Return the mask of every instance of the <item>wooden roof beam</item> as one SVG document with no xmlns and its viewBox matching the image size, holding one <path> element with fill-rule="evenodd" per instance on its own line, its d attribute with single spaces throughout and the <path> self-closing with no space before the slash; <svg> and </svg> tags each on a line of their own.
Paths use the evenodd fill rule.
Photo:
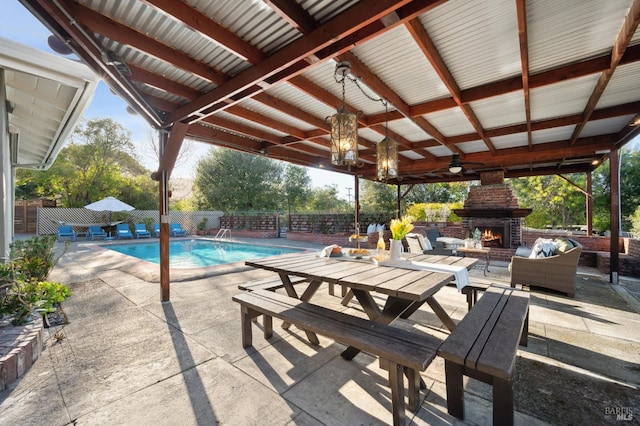
<svg viewBox="0 0 640 426">
<path fill-rule="evenodd" d="M 301 33 L 304 34 L 308 34 L 317 28 L 318 25 L 314 18 L 305 11 L 298 3 L 293 0 L 263 0 L 273 10 Z"/>
<path fill-rule="evenodd" d="M 610 67 L 602 72 L 598 81 L 583 112 L 583 117 L 581 121 L 575 128 L 571 138 L 571 144 L 574 144 L 590 118 L 592 113 L 595 109 L 600 98 L 614 73 L 634 35 L 640 21 L 640 0 L 634 0 L 612 47 Z"/>
<path fill-rule="evenodd" d="M 529 76 L 529 88 L 531 89 L 545 86 L 595 73 L 601 72 L 609 66 L 612 55 L 608 54 L 576 63 L 570 64 Z M 462 102 L 468 103 L 506 94 L 523 89 L 522 78 L 518 76 L 461 91 Z M 453 98 L 443 98 L 411 106 L 412 116 L 423 115 L 448 109 L 457 106 Z M 640 44 L 628 47 L 621 60 L 620 64 L 626 64 L 640 61 Z"/>
<path fill-rule="evenodd" d="M 130 46 L 140 51 L 183 69 L 217 85 L 224 83 L 228 79 L 226 75 L 212 68 L 208 65 L 198 61 L 146 35 L 136 31 L 114 20 L 105 17 L 99 13 L 87 7 L 75 2 L 67 0 L 59 0 L 68 6 L 71 12 L 76 19 L 86 25 L 89 30 L 103 35 L 111 39 Z"/>
<path fill-rule="evenodd" d="M 416 43 L 433 67 L 436 72 L 451 94 L 456 103 L 461 109 L 480 137 L 492 153 L 496 153 L 496 149 L 491 140 L 486 136 L 480 121 L 470 106 L 462 101 L 461 90 L 445 63 L 436 47 L 419 19 L 414 19 L 405 24 L 406 27 Z"/>
<path fill-rule="evenodd" d="M 438 130 L 424 119 L 419 117 L 414 119 L 410 117 L 410 106 L 374 74 L 352 53 L 349 52 L 338 56 L 339 60 L 350 62 L 352 73 L 358 77 L 379 96 L 383 98 L 397 109 L 398 111 L 439 142 L 444 144 L 445 138 Z"/>
<path fill-rule="evenodd" d="M 527 30 L 526 4 L 524 0 L 517 0 L 516 3 L 518 27 L 520 52 L 522 76 L 522 81 L 525 112 L 526 129 L 529 148 L 533 145 L 532 137 L 531 114 L 529 79 L 528 37 Z"/>
<path fill-rule="evenodd" d="M 214 21 L 206 15 L 192 8 L 182 1 L 168 0 L 142 0 L 147 4 L 164 13 L 168 16 L 181 22 L 196 31 L 210 38 L 217 44 L 238 57 L 251 63 L 257 64 L 267 56 L 262 51 L 235 34 L 231 32 Z"/>
<path fill-rule="evenodd" d="M 103 59 L 99 41 L 83 27 L 76 22 L 68 8 L 63 3 L 44 0 L 23 0 L 26 6 L 43 22 L 47 22 L 58 31 L 60 36 L 66 40 L 71 40 L 75 51 L 81 59 L 92 66 L 129 105 L 133 105 L 152 125 L 160 126 L 161 119 L 144 97 L 140 96 L 136 88 L 113 67 L 106 64 Z"/>
<path fill-rule="evenodd" d="M 189 125 L 185 123 L 175 123 L 169 133 L 169 136 L 165 148 L 162 156 L 159 160 L 158 176 L 162 171 L 166 172 L 167 176 L 170 177 L 175 165 L 180 149 L 189 128 Z"/>
<path fill-rule="evenodd" d="M 369 29 L 368 25 L 378 23 L 379 19 L 409 3 L 410 0 L 395 1 L 389 0 L 384 0 L 373 3 L 367 2 L 358 3 L 325 24 L 319 27 L 307 36 L 294 41 L 287 46 L 268 57 L 259 64 L 247 69 L 231 80 L 216 88 L 189 104 L 179 108 L 170 115 L 165 124 L 186 119 L 190 121 L 200 119 L 199 113 L 208 116 L 227 106 L 224 100 L 250 88 L 255 93 L 263 89 L 256 84 L 284 71 L 280 78 L 291 77 L 300 73 L 310 66 L 308 63 L 300 64 L 304 59 L 328 47 L 334 52 L 336 41 L 353 34 L 361 34 L 360 41 L 365 37 L 372 37 L 385 29 L 375 25 Z M 416 8 L 415 14 L 433 6 L 434 1 L 422 0 L 412 2 L 422 7 Z"/>
</svg>

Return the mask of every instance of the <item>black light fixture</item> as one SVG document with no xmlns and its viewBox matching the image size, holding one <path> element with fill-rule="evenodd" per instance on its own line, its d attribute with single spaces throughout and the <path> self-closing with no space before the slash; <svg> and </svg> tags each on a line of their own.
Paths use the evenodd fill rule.
<svg viewBox="0 0 640 426">
<path fill-rule="evenodd" d="M 62 55 L 68 55 L 73 53 L 73 52 L 66 42 L 62 41 L 57 37 L 53 35 L 50 35 L 47 40 L 49 47 L 55 52 Z"/>
<path fill-rule="evenodd" d="M 342 84 L 342 104 L 337 113 L 330 117 L 331 129 L 331 143 L 330 147 L 331 155 L 331 164 L 340 166 L 345 165 L 349 166 L 357 164 L 358 160 L 358 137 L 357 132 L 358 128 L 357 121 L 357 114 L 351 113 L 346 109 L 345 102 L 345 82 L 350 72 L 350 64 L 347 62 L 341 62 L 336 65 L 334 75 L 335 81 Z"/>
<path fill-rule="evenodd" d="M 454 174 L 457 174 L 461 172 L 463 168 L 461 162 L 460 164 L 459 155 L 454 153 L 453 155 L 452 153 L 451 161 L 449 165 L 449 171 Z"/>
<path fill-rule="evenodd" d="M 396 178 L 398 175 L 398 149 L 397 142 L 388 136 L 388 104 L 386 101 L 382 100 L 385 107 L 385 138 L 377 144 L 377 176 L 379 180 L 384 181 L 388 180 L 388 178 Z"/>
</svg>

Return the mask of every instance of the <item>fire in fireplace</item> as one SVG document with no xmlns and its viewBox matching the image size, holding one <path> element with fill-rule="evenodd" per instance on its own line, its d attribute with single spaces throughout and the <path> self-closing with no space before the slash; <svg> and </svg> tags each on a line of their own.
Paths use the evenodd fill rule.
<svg viewBox="0 0 640 426">
<path fill-rule="evenodd" d="M 496 227 L 486 227 L 481 229 L 480 228 L 481 236 L 481 240 L 484 247 L 504 247 L 503 240 L 503 229 Z"/>
</svg>

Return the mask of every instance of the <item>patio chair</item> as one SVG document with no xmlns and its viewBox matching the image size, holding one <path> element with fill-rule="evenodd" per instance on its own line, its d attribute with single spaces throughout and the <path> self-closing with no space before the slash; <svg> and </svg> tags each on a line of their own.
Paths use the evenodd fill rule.
<svg viewBox="0 0 640 426">
<path fill-rule="evenodd" d="M 186 236 L 186 232 L 181 226 L 179 223 L 172 223 L 170 226 L 170 236 Z"/>
<path fill-rule="evenodd" d="M 90 225 L 88 228 L 87 234 L 86 236 L 87 240 L 93 240 L 96 238 L 100 238 L 105 239 L 107 238 L 107 234 L 100 226 L 96 225 Z"/>
<path fill-rule="evenodd" d="M 121 223 L 116 225 L 116 235 L 118 239 L 128 238 L 132 239 L 134 235 L 130 232 L 129 225 L 126 223 Z"/>
<path fill-rule="evenodd" d="M 67 225 L 61 225 L 58 227 L 57 236 L 57 240 L 60 241 L 64 238 L 68 238 L 72 241 L 77 241 L 77 233 L 73 230 L 71 226 Z"/>
<path fill-rule="evenodd" d="M 139 223 L 135 224 L 134 229 L 135 238 L 149 238 L 151 237 L 151 233 L 147 230 L 146 225 L 143 223 Z"/>
<path fill-rule="evenodd" d="M 412 233 L 408 233 L 405 238 L 410 253 L 425 254 L 432 254 L 432 249 L 431 245 L 428 240 L 426 240 L 424 236 L 420 234 Z"/>
<path fill-rule="evenodd" d="M 439 229 L 427 229 L 425 233 L 430 243 L 432 250 L 427 253 L 428 254 L 449 256 L 454 255 L 453 250 L 445 248 L 445 244 L 437 240 L 437 238 L 442 236 L 442 235 Z"/>
<path fill-rule="evenodd" d="M 158 223 L 154 223 L 153 226 L 153 236 L 155 237 L 159 237 L 160 235 L 160 224 Z"/>
<path fill-rule="evenodd" d="M 517 284 L 540 287 L 565 293 L 570 297 L 574 297 L 576 286 L 575 284 L 578 265 L 582 248 L 580 243 L 574 240 L 564 239 L 571 242 L 571 246 L 564 246 L 559 248 L 548 256 L 535 258 L 513 256 L 509 268 L 511 272 L 511 287 Z"/>
</svg>

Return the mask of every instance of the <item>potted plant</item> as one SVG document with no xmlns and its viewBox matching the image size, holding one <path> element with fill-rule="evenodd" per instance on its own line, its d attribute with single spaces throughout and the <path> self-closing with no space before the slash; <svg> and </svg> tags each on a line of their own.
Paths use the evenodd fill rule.
<svg viewBox="0 0 640 426">
<path fill-rule="evenodd" d="M 205 235 L 206 233 L 206 226 L 208 219 L 206 218 L 202 218 L 202 219 L 197 225 L 197 235 Z"/>
</svg>

